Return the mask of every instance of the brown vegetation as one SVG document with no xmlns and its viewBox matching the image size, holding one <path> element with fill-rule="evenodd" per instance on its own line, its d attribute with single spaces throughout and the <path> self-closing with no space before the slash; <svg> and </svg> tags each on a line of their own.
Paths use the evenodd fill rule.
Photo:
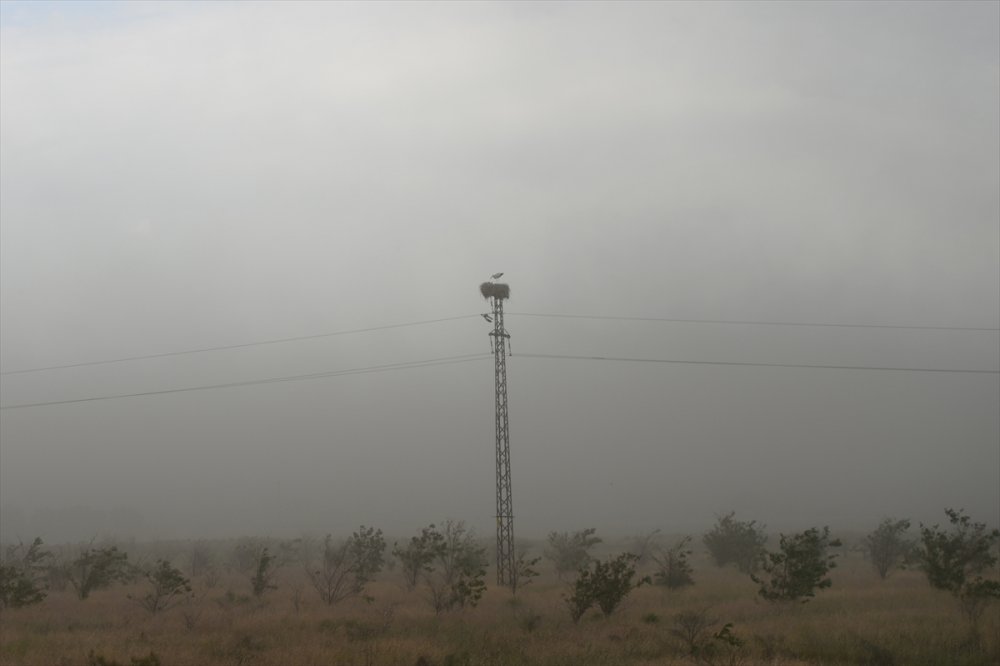
<svg viewBox="0 0 1000 666">
<path fill-rule="evenodd" d="M 849 554 L 832 574 L 833 586 L 808 604 L 788 606 L 761 602 L 750 579 L 732 568 L 718 569 L 701 553 L 694 554 L 694 585 L 678 591 L 650 584 L 634 591 L 611 617 L 592 610 L 574 625 L 563 599 L 570 589 L 546 566 L 533 584 L 512 597 L 508 590 L 489 588 L 478 606 L 437 615 L 421 590 L 407 591 L 400 568 L 381 574 L 366 590 L 373 600 L 349 599 L 331 608 L 308 588 L 302 567 L 284 566 L 275 577 L 276 589 L 254 598 L 245 576 L 235 571 L 220 573 L 210 587 L 201 576 L 193 580 L 195 596 L 189 603 L 152 616 L 127 599 L 142 591 L 140 582 L 99 591 L 82 601 L 69 589 L 51 591 L 45 602 L 25 608 L 5 609 L 0 616 L 0 662 L 6 666 L 39 665 L 87 666 L 92 654 L 123 665 L 154 652 L 162 666 L 361 664 L 503 665 L 542 664 L 588 665 L 721 664 L 992 664 L 1000 657 L 1000 608 L 989 608 L 978 645 L 970 643 L 966 624 L 949 597 L 931 588 L 920 571 L 904 571 L 883 582 L 859 554 Z M 693 637 L 683 630 L 696 620 L 700 634 Z M 608 554 L 626 545 L 604 544 Z"/>
</svg>

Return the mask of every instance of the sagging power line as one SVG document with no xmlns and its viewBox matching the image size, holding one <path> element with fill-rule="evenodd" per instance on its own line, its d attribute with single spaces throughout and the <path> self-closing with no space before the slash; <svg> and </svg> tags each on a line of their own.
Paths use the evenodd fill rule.
<svg viewBox="0 0 1000 666">
<path fill-rule="evenodd" d="M 990 370 L 914 367 L 890 366 L 865 366 L 768 362 L 750 362 L 672 359 L 600 356 L 592 355 L 577 355 L 534 353 L 518 353 L 519 358 L 561 359 L 566 360 L 603 361 L 667 364 L 763 367 L 818 369 L 857 370 L 909 372 L 948 373 L 1000 374 L 1000 370 Z"/>
<path fill-rule="evenodd" d="M 879 329 L 953 331 L 966 331 L 999 332 L 1000 328 L 980 327 L 910 325 L 866 324 L 774 321 L 747 320 L 701 319 L 669 318 L 634 316 L 593 315 L 544 313 L 522 313 L 512 312 L 507 316 L 602 320 L 703 324 L 754 326 L 800 327 Z"/>
<path fill-rule="evenodd" d="M 51 401 L 18 404 L 0 407 L 3 410 L 17 409 L 100 401 L 216 389 L 221 389 L 264 384 L 278 383 L 382 372 L 455 364 L 486 359 L 492 355 L 484 353 L 462 355 L 417 361 L 396 363 L 348 369 L 224 383 L 120 394 Z"/>
<path fill-rule="evenodd" d="M 264 340 L 252 342 L 198 348 L 109 359 L 58 365 L 53 365 L 0 372 L 1 375 L 25 374 L 46 371 L 151 359 L 260 346 L 371 332 L 473 318 L 477 315 L 462 315 L 457 316 L 393 324 L 323 333 Z"/>
<path fill-rule="evenodd" d="M 226 345 L 212 346 L 115 358 L 0 371 L 0 375 L 17 375 L 153 359 L 278 344 L 432 324 L 467 319 L 483 315 L 468 314 L 456 316 L 329 332 L 271 339 Z M 773 321 L 695 319 L 553 313 L 507 313 L 507 316 L 535 317 L 540 318 L 601 320 L 720 325 L 870 329 L 987 332 L 1000 332 L 1000 328 L 978 327 L 870 324 Z"/>
<path fill-rule="evenodd" d="M 275 383 L 417 368 L 489 359 L 495 354 L 480 353 L 420 361 L 397 363 L 334 371 L 198 386 L 62 400 L 27 403 L 4 406 L 0 406 L 0 410 L 6 410 L 100 401 L 203 390 L 229 388 L 259 384 Z M 527 358 L 590 361 L 601 361 L 664 364 L 790 368 L 829 370 L 972 374 L 1000 375 L 1000 370 L 890 366 L 865 366 L 849 365 L 695 360 L 587 355 L 573 355 L 529 352 L 516 354 L 516 358 Z"/>
</svg>

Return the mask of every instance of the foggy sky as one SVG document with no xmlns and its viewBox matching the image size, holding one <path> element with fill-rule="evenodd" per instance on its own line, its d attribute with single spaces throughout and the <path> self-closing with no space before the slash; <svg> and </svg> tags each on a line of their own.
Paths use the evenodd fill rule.
<svg viewBox="0 0 1000 666">
<path fill-rule="evenodd" d="M 466 319 L 289 343 L 1 377 L 2 406 L 232 382 L 490 352 L 478 284 L 497 270 L 511 286 L 509 381 L 515 532 L 526 535 L 593 526 L 608 534 L 699 529 L 730 508 L 775 528 L 869 528 L 885 515 L 940 522 L 945 507 L 964 507 L 979 521 L 1000 522 L 1000 379 L 998 375 L 609 362 L 534 358 L 518 354 L 596 355 L 653 359 L 998 370 L 998 331 L 821 328 L 544 318 L 519 313 L 1000 328 L 1000 6 L 996 3 L 2 3 L 0 7 L 0 362 L 3 372 L 460 316 Z M 494 511 L 493 361 L 487 358 L 456 365 L 0 411 L 0 538 L 184 537 L 343 532 L 364 523 L 402 534 L 450 516 L 491 535 Z"/>
</svg>

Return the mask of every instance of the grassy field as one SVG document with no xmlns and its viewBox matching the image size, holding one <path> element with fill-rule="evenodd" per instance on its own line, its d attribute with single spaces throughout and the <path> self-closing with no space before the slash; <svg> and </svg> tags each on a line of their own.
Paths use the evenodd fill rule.
<svg viewBox="0 0 1000 666">
<path fill-rule="evenodd" d="M 696 555 L 695 586 L 677 592 L 649 585 L 636 590 L 611 618 L 592 612 L 573 625 L 562 598 L 568 588 L 543 566 L 541 576 L 513 597 L 508 591 L 490 588 L 476 608 L 436 616 L 421 591 L 406 592 L 399 572 L 386 572 L 368 589 L 373 601 L 352 599 L 329 608 L 321 601 L 297 567 L 287 566 L 278 574 L 278 589 L 253 599 L 247 578 L 231 571 L 214 579 L 194 578 L 195 597 L 191 602 L 152 616 L 127 596 L 145 594 L 143 585 L 115 586 L 81 602 L 70 588 L 51 592 L 43 604 L 0 612 L 0 665 L 56 665 L 151 664 L 151 652 L 162 666 L 201 665 L 293 666 L 390 664 L 428 666 L 559 664 L 567 666 L 681 664 L 767 664 L 984 665 L 1000 663 L 1000 607 L 994 605 L 985 612 L 978 641 L 970 640 L 969 626 L 950 595 L 931 589 L 919 571 L 897 571 L 883 582 L 860 555 L 846 552 L 832 576 L 834 585 L 806 604 L 773 604 L 757 599 L 752 581 L 732 569 L 718 569 Z M 708 639 L 728 622 L 742 646 L 725 646 L 697 660 L 676 630 L 679 613 L 697 614 L 713 624 L 701 634 Z"/>
</svg>

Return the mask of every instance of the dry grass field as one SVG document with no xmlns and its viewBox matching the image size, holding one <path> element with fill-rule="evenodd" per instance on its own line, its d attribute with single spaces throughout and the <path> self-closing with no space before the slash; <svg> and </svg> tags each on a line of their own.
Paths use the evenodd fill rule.
<svg viewBox="0 0 1000 666">
<path fill-rule="evenodd" d="M 0 616 L 0 664 L 58 666 L 122 664 L 262 666 L 361 665 L 440 666 L 550 664 L 568 666 L 682 664 L 765 664 L 986 665 L 1000 663 L 1000 607 L 994 605 L 985 612 L 978 641 L 971 641 L 968 624 L 949 595 L 932 589 L 918 571 L 897 571 L 882 582 L 859 554 L 846 552 L 833 574 L 833 586 L 806 604 L 774 604 L 757 599 L 752 581 L 732 569 L 716 569 L 699 555 L 695 561 L 695 586 L 676 592 L 648 585 L 636 590 L 610 618 L 593 611 L 573 625 L 562 598 L 568 587 L 542 566 L 542 575 L 513 598 L 508 591 L 490 588 L 477 607 L 436 616 L 420 591 L 407 592 L 397 571 L 384 572 L 368 590 L 373 600 L 352 599 L 330 607 L 321 602 L 298 568 L 288 565 L 279 573 L 277 589 L 253 599 L 247 579 L 230 570 L 211 582 L 196 576 L 193 601 L 152 616 L 127 596 L 145 594 L 142 584 L 111 587 L 81 602 L 70 589 L 51 591 L 44 603 L 24 608 L 3 610 Z M 714 622 L 704 635 L 709 637 L 728 623 L 741 643 L 696 659 L 677 634 L 676 615 L 695 612 Z"/>
</svg>

